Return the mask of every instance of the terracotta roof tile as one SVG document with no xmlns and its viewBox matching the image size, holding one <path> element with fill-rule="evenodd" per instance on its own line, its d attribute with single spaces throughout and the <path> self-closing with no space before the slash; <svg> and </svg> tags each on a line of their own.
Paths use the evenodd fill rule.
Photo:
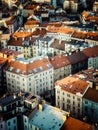
<svg viewBox="0 0 98 130">
<path fill-rule="evenodd" d="M 0 57 L 0 65 L 6 62 L 7 60 L 7 58 Z"/>
<path fill-rule="evenodd" d="M 54 32 L 63 33 L 67 34 L 71 34 L 75 31 L 74 30 L 73 28 L 69 28 L 64 26 L 57 27 L 48 25 L 50 26 L 47 27 L 47 31 Z"/>
<path fill-rule="evenodd" d="M 79 30 L 76 30 L 72 35 L 73 38 L 84 39 L 86 38 L 87 32 Z"/>
<path fill-rule="evenodd" d="M 46 35 L 46 31 L 47 33 L 46 29 L 44 29 L 36 28 L 34 32 L 33 30 L 33 35 L 39 35 L 43 36 Z"/>
<path fill-rule="evenodd" d="M 66 120 L 68 121 L 65 121 L 65 122 L 60 130 L 92 130 L 93 128 L 93 126 L 87 123 L 81 121 L 77 119 L 70 117 Z"/>
<path fill-rule="evenodd" d="M 19 37 L 17 38 L 22 37 L 20 38 L 24 37 L 28 37 L 32 36 L 32 32 L 23 31 L 19 31 L 17 32 L 16 32 L 12 35 L 15 37 Z"/>
<path fill-rule="evenodd" d="M 38 73 L 49 69 L 53 67 L 52 66 L 47 58 L 43 58 L 39 60 L 35 60 L 28 63 L 21 61 L 11 61 L 10 64 L 9 63 L 6 69 L 11 72 L 19 74 L 28 75 L 34 73 Z"/>
<path fill-rule="evenodd" d="M 56 69 L 66 66 L 70 64 L 70 62 L 65 55 L 61 54 L 63 55 L 58 55 L 50 58 L 50 61 L 52 65 L 54 68 L 55 69 Z"/>
<path fill-rule="evenodd" d="M 93 46 L 95 47 L 90 47 L 83 50 L 83 53 L 88 57 L 97 57 L 98 55 L 98 46 Z"/>
<path fill-rule="evenodd" d="M 80 52 L 75 52 L 70 55 L 67 56 L 67 57 L 72 64 L 77 64 L 75 63 L 81 62 L 88 59 L 88 58 L 83 52 L 79 51 Z"/>
<path fill-rule="evenodd" d="M 25 25 L 34 25 L 39 24 L 39 21 L 37 20 L 30 19 L 26 21 L 28 22 L 25 23 Z"/>
<path fill-rule="evenodd" d="M 65 42 L 67 41 L 62 40 L 62 41 L 58 39 L 54 39 L 53 43 L 49 46 L 56 49 L 63 50 L 64 52 L 65 48 Z"/>
<path fill-rule="evenodd" d="M 12 50 L 5 48 L 6 49 L 2 49 L 0 52 L 0 54 L 4 54 L 8 56 L 13 55 L 17 55 L 22 54 L 22 53 L 18 51 Z"/>
<path fill-rule="evenodd" d="M 55 85 L 59 85 L 62 89 L 71 93 L 76 94 L 77 93 L 84 94 L 84 93 L 87 88 L 89 83 L 88 83 L 85 81 L 81 79 L 77 78 L 73 76 L 68 76 L 68 77 L 61 79 L 63 80 L 58 80 L 55 84 Z"/>
<path fill-rule="evenodd" d="M 97 88 L 88 88 L 88 89 L 84 96 L 82 97 L 85 98 L 87 99 L 98 103 L 98 90 L 95 89 Z"/>
</svg>

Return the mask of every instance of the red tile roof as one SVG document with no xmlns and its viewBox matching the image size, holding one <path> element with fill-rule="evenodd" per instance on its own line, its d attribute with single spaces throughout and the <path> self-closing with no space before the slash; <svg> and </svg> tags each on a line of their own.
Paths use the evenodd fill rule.
<svg viewBox="0 0 98 130">
<path fill-rule="evenodd" d="M 84 96 L 82 97 L 84 98 L 92 101 L 98 103 L 98 90 L 95 89 L 97 88 L 88 88 L 88 89 Z"/>
<path fill-rule="evenodd" d="M 60 130 L 93 130 L 93 126 L 87 123 L 81 121 L 77 119 L 70 117 L 66 120 L 68 121 L 65 121 L 65 122 L 61 128 Z"/>
<path fill-rule="evenodd" d="M 17 38 L 22 37 L 20 38 L 24 37 L 28 37 L 32 36 L 32 32 L 23 31 L 19 31 L 17 32 L 16 32 L 12 35 L 15 37 L 19 37 Z"/>
<path fill-rule="evenodd" d="M 57 39 L 54 39 L 53 43 L 50 45 L 50 47 L 61 50 L 65 51 L 65 45 L 66 41 Z"/>
<path fill-rule="evenodd" d="M 57 27 L 48 25 L 50 26 L 47 27 L 47 31 L 54 32 L 62 33 L 67 34 L 71 34 L 75 31 L 73 30 L 75 29 L 67 27 L 63 26 Z"/>
<path fill-rule="evenodd" d="M 79 30 L 76 30 L 72 35 L 73 38 L 84 39 L 86 38 L 87 32 Z"/>
<path fill-rule="evenodd" d="M 74 94 L 79 93 L 84 94 L 84 93 L 87 88 L 89 84 L 89 83 L 81 79 L 77 78 L 73 76 L 69 76 L 67 77 L 57 81 L 55 84 L 55 85 L 59 85 L 61 88 L 62 89 L 66 91 Z"/>
<path fill-rule="evenodd" d="M 37 20 L 30 19 L 26 21 L 28 22 L 25 23 L 25 25 L 34 25 L 39 24 L 39 21 Z"/>
<path fill-rule="evenodd" d="M 93 46 L 95 47 L 90 47 L 83 50 L 83 52 L 86 56 L 91 57 L 98 57 L 98 46 Z"/>
<path fill-rule="evenodd" d="M 0 57 L 0 65 L 6 62 L 7 60 L 7 58 Z"/>
<path fill-rule="evenodd" d="M 39 35 L 43 36 L 46 35 L 46 31 L 47 33 L 46 29 L 43 29 L 37 28 L 33 31 L 33 35 Z"/>
<path fill-rule="evenodd" d="M 66 66 L 70 64 L 70 62 L 65 55 L 57 55 L 55 56 L 50 58 L 50 61 L 51 63 L 54 68 L 55 69 L 56 69 Z"/>
<path fill-rule="evenodd" d="M 8 65 L 6 69 L 9 71 L 10 71 L 14 73 L 20 74 L 27 75 L 34 73 L 38 73 L 49 69 L 53 67 L 52 66 L 47 58 L 42 58 L 42 59 L 31 61 L 28 63 L 21 61 L 11 61 Z"/>
<path fill-rule="evenodd" d="M 6 49 L 2 49 L 0 52 L 0 54 L 13 55 L 17 55 L 22 54 L 22 53 L 18 51 L 12 50 L 5 48 Z"/>
<path fill-rule="evenodd" d="M 70 55 L 67 56 L 68 60 L 72 63 L 70 64 L 75 64 L 83 61 L 88 59 L 88 58 L 83 52 L 79 51 L 80 52 L 75 52 Z"/>
</svg>

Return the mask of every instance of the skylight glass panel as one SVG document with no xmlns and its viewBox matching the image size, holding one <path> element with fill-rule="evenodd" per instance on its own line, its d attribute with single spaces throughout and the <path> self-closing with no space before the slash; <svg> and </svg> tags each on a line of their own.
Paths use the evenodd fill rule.
<svg viewBox="0 0 98 130">
<path fill-rule="evenodd" d="M 26 73 L 25 69 L 23 72 L 22 70 L 22 74 L 25 74 Z"/>
<path fill-rule="evenodd" d="M 33 68 L 34 72 L 38 72 L 38 68 L 34 68 L 34 70 Z"/>
<path fill-rule="evenodd" d="M 32 72 L 32 70 L 29 70 L 28 73 L 31 74 Z"/>
<path fill-rule="evenodd" d="M 51 64 L 47 64 L 47 67 L 50 68 L 53 66 Z"/>
<path fill-rule="evenodd" d="M 20 71 L 20 69 L 16 69 L 16 72 L 19 73 Z"/>
<path fill-rule="evenodd" d="M 9 69 L 11 72 L 14 68 L 13 67 L 9 67 Z"/>
<path fill-rule="evenodd" d="M 40 68 L 39 66 L 40 70 L 44 70 L 44 69 L 41 65 Z"/>
</svg>

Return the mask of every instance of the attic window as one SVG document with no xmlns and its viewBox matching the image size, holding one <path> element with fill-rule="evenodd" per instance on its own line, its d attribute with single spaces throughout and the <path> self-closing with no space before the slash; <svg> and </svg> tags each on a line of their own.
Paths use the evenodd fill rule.
<svg viewBox="0 0 98 130">
<path fill-rule="evenodd" d="M 63 64 L 66 64 L 65 60 L 64 62 L 63 60 Z"/>
<path fill-rule="evenodd" d="M 14 68 L 13 67 L 9 67 L 9 69 L 11 72 Z"/>
<path fill-rule="evenodd" d="M 22 74 L 25 74 L 26 73 L 25 69 L 23 72 L 22 70 Z"/>
<path fill-rule="evenodd" d="M 28 73 L 31 74 L 32 72 L 32 70 L 28 70 Z"/>
<path fill-rule="evenodd" d="M 56 64 L 57 67 L 59 67 L 59 64 Z"/>
<path fill-rule="evenodd" d="M 51 64 L 47 64 L 47 67 L 50 68 L 53 66 Z"/>
<path fill-rule="evenodd" d="M 34 70 L 33 68 L 34 72 L 38 72 L 38 68 L 34 68 Z"/>
<path fill-rule="evenodd" d="M 40 68 L 39 66 L 40 70 L 44 70 L 44 69 L 41 65 Z"/>
<path fill-rule="evenodd" d="M 16 69 L 16 72 L 19 73 L 20 71 L 20 69 Z"/>
</svg>

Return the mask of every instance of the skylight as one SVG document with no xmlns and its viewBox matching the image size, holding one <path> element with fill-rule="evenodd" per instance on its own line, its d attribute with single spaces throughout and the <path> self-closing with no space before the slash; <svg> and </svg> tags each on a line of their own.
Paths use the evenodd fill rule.
<svg viewBox="0 0 98 130">
<path fill-rule="evenodd" d="M 32 70 L 28 70 L 28 73 L 31 74 L 32 72 Z"/>
<path fill-rule="evenodd" d="M 34 72 L 38 72 L 38 68 L 34 68 L 34 70 L 33 68 Z"/>
<path fill-rule="evenodd" d="M 9 67 L 9 69 L 11 72 L 14 68 L 13 67 Z"/>
<path fill-rule="evenodd" d="M 41 65 L 40 68 L 39 66 L 40 70 L 44 70 L 44 69 Z"/>
<path fill-rule="evenodd" d="M 20 69 L 16 69 L 16 72 L 19 73 L 20 71 Z"/>
<path fill-rule="evenodd" d="M 51 64 L 47 64 L 47 67 L 50 68 L 53 66 Z"/>
</svg>

